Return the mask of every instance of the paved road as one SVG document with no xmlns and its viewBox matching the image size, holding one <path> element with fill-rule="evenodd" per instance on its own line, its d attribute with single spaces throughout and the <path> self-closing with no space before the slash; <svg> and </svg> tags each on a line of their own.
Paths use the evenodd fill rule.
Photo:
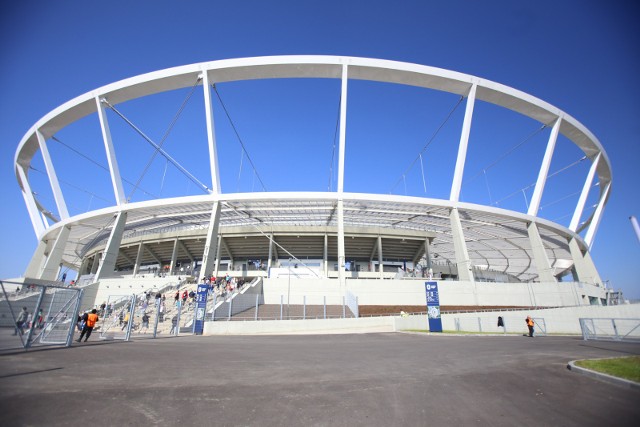
<svg viewBox="0 0 640 427">
<path fill-rule="evenodd" d="M 128 342 L 82 344 L 69 349 L 53 349 L 0 356 L 0 410 L 2 425 L 154 425 L 365 426 L 427 425 L 432 426 L 568 426 L 637 425 L 640 418 L 640 391 L 601 382 L 566 369 L 568 360 L 640 354 L 639 344 L 587 342 L 572 337 L 466 336 L 430 336 L 414 334 L 384 333 L 353 335 L 229 337 L 184 337 Z"/>
</svg>

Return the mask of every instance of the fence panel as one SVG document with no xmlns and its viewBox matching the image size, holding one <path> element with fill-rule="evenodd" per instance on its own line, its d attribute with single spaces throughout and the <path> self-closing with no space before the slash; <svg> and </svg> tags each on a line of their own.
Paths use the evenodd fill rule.
<svg viewBox="0 0 640 427">
<path fill-rule="evenodd" d="M 103 317 L 99 323 L 100 339 L 107 340 L 127 340 L 132 324 L 132 307 L 135 307 L 136 298 L 132 295 L 111 295 L 108 299 Z"/>
<path fill-rule="evenodd" d="M 18 283 L 2 281 L 0 296 L 0 350 L 25 349 L 33 347 L 55 345 L 70 345 L 83 291 L 81 289 L 62 287 L 56 282 L 50 284 Z"/>
<path fill-rule="evenodd" d="M 604 340 L 630 342 L 640 342 L 640 319 L 634 318 L 580 318 L 579 320 L 584 340 Z"/>
</svg>

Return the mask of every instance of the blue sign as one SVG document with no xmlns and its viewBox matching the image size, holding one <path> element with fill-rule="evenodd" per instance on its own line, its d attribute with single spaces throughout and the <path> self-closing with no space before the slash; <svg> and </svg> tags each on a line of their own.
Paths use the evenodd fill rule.
<svg viewBox="0 0 640 427">
<path fill-rule="evenodd" d="M 428 281 L 430 282 L 425 282 L 425 289 L 427 305 L 427 310 L 429 325 L 429 330 L 432 332 L 442 332 L 442 322 L 440 312 L 440 308 L 438 286 L 437 282 L 433 281 Z"/>
<path fill-rule="evenodd" d="M 207 284 L 199 284 L 197 290 L 196 298 L 195 317 L 194 334 L 202 334 L 204 327 L 204 322 L 206 311 L 206 306 L 209 287 Z"/>
</svg>

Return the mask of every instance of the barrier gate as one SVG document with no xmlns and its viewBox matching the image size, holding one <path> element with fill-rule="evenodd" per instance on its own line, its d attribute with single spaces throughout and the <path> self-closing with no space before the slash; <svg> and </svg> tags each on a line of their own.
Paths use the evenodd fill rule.
<svg viewBox="0 0 640 427">
<path fill-rule="evenodd" d="M 61 286 L 59 282 L 51 282 L 51 284 L 33 283 L 27 281 L 20 283 L 5 281 L 0 281 L 2 292 L 0 296 L 0 350 L 7 350 L 52 345 L 71 345 L 83 293 L 82 289 Z"/>
</svg>

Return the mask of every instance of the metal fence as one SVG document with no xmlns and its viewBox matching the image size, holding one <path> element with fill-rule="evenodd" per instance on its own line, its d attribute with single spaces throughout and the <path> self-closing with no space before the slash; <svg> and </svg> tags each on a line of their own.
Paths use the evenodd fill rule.
<svg viewBox="0 0 640 427">
<path fill-rule="evenodd" d="M 632 342 L 640 342 L 640 319 L 634 318 L 579 318 L 580 326 L 584 340 L 602 340 Z"/>
<path fill-rule="evenodd" d="M 71 345 L 83 291 L 82 289 L 63 287 L 56 283 L 49 284 L 35 283 L 18 283 L 2 281 L 0 285 L 2 289 L 0 296 L 0 350 L 27 349 L 34 347 L 54 345 Z"/>
<path fill-rule="evenodd" d="M 454 331 L 459 332 L 486 333 L 522 333 L 528 335 L 528 329 L 523 317 L 511 316 L 500 316 L 501 322 L 497 318 L 477 317 L 466 316 L 464 317 L 454 317 L 453 320 Z M 534 336 L 547 336 L 547 327 L 545 319 L 540 317 L 531 319 L 534 321 Z"/>
</svg>

